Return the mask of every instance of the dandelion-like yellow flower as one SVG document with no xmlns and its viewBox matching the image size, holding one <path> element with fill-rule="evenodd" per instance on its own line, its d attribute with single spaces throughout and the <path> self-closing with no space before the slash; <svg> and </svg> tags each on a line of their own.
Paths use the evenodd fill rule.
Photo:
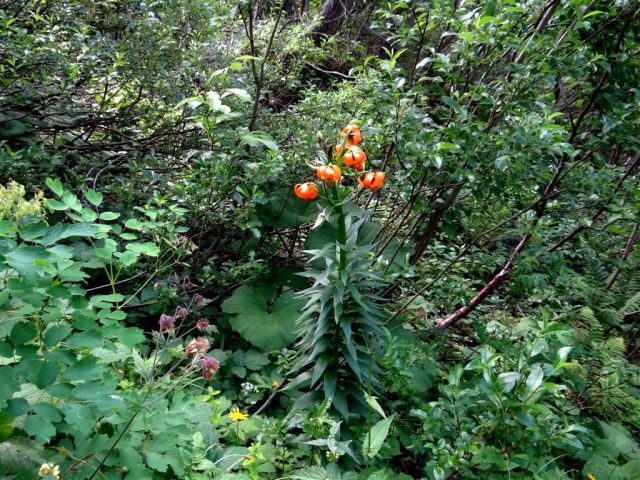
<svg viewBox="0 0 640 480">
<path fill-rule="evenodd" d="M 231 420 L 233 421 L 237 421 L 237 422 L 245 420 L 249 417 L 249 415 L 241 412 L 240 411 L 238 407 L 233 407 L 235 408 L 232 408 L 228 415 Z"/>
<path fill-rule="evenodd" d="M 44 477 L 50 474 L 54 478 L 57 480 L 61 479 L 60 469 L 58 465 L 47 463 L 43 463 L 40 467 L 37 474 L 41 477 Z"/>
<path fill-rule="evenodd" d="M 587 473 L 587 479 L 590 480 L 597 480 L 595 476 L 591 473 Z"/>
</svg>

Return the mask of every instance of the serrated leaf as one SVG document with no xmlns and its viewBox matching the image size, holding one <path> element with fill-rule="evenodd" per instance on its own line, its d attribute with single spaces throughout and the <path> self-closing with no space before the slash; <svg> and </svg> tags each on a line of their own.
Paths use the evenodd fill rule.
<svg viewBox="0 0 640 480">
<path fill-rule="evenodd" d="M 364 456 L 371 458 L 375 457 L 379 451 L 388 435 L 391 424 L 395 416 L 392 416 L 382 420 L 374 425 L 369 432 L 365 435 L 362 450 Z"/>
<path fill-rule="evenodd" d="M 319 466 L 312 466 L 310 467 L 306 467 L 295 471 L 290 474 L 287 478 L 294 480 L 332 480 L 325 469 Z"/>
<path fill-rule="evenodd" d="M 41 247 L 29 246 L 22 244 L 19 247 L 12 251 L 4 253 L 5 263 L 24 275 L 38 272 L 41 268 L 36 264 L 40 260 L 47 260 L 51 255 L 47 250 Z"/>
<path fill-rule="evenodd" d="M 365 393 L 365 398 L 368 405 L 377 412 L 384 418 L 387 418 L 386 415 L 377 400 L 376 397 L 372 396 L 367 393 Z"/>
<path fill-rule="evenodd" d="M 29 414 L 25 419 L 23 428 L 28 435 L 35 437 L 38 442 L 42 443 L 46 443 L 56 435 L 56 430 L 52 423 L 48 419 L 41 415 Z"/>
<path fill-rule="evenodd" d="M 162 473 L 167 472 L 169 464 L 170 464 L 171 460 L 164 455 L 155 452 L 151 452 L 147 454 L 146 460 L 149 467 Z"/>
<path fill-rule="evenodd" d="M 143 243 L 131 243 L 126 246 L 126 249 L 131 251 L 137 254 L 145 255 L 153 257 L 157 256 L 160 252 L 160 248 L 156 244 L 152 242 L 145 242 Z"/>
</svg>

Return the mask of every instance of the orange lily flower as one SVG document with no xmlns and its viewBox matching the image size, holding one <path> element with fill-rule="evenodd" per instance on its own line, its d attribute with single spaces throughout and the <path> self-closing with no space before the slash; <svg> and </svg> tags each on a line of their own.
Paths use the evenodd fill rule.
<svg viewBox="0 0 640 480">
<path fill-rule="evenodd" d="M 316 168 L 316 172 L 319 179 L 325 181 L 328 185 L 332 185 L 334 181 L 336 182 L 340 180 L 342 173 L 340 167 L 336 165 L 329 165 Z"/>
<path fill-rule="evenodd" d="M 345 144 L 347 147 L 361 143 L 362 137 L 359 126 L 354 124 L 350 124 L 341 130 L 340 135 L 342 137 L 347 137 Z"/>
<path fill-rule="evenodd" d="M 319 195 L 320 192 L 318 187 L 313 183 L 304 183 L 295 185 L 294 189 L 294 193 L 300 198 L 304 200 L 305 202 L 315 198 Z"/>
<path fill-rule="evenodd" d="M 372 172 L 361 176 L 357 178 L 358 183 L 365 188 L 371 189 L 375 193 L 383 184 L 385 179 L 386 173 L 384 172 Z"/>
<path fill-rule="evenodd" d="M 365 152 L 360 148 L 356 146 L 350 146 L 346 151 L 343 156 L 343 161 L 345 165 L 353 167 L 355 170 L 360 171 L 364 170 L 364 166 L 366 158 Z"/>
</svg>

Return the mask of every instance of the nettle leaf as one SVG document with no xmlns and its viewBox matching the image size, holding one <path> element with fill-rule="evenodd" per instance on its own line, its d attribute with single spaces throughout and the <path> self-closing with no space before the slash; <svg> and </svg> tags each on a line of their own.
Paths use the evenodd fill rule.
<svg viewBox="0 0 640 480">
<path fill-rule="evenodd" d="M 288 478 L 294 480 L 332 480 L 331 478 L 325 469 L 319 466 L 314 466 L 310 467 L 307 467 L 297 470 L 289 475 Z"/>
<path fill-rule="evenodd" d="M 384 418 L 386 418 L 386 414 L 385 414 L 376 397 L 372 396 L 367 393 L 365 393 L 365 399 L 368 405 L 378 413 Z"/>
<path fill-rule="evenodd" d="M 364 455 L 370 458 L 375 457 L 379 451 L 388 435 L 391 424 L 394 418 L 394 414 L 392 416 L 384 419 L 374 425 L 364 438 L 362 450 Z"/>
<path fill-rule="evenodd" d="M 295 292 L 289 291 L 279 294 L 273 285 L 259 285 L 253 286 L 243 285 L 234 291 L 233 295 L 222 304 L 223 311 L 232 315 L 230 321 L 232 328 L 240 333 L 242 337 L 255 346 L 265 351 L 279 350 L 292 343 L 298 335 L 298 328 L 296 321 L 305 303 L 304 299 L 298 298 Z"/>
</svg>

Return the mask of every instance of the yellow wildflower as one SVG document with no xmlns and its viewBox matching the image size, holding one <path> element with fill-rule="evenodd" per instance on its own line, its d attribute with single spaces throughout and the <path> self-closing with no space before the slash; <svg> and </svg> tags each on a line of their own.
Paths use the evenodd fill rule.
<svg viewBox="0 0 640 480">
<path fill-rule="evenodd" d="M 234 421 L 241 421 L 246 420 L 249 416 L 250 415 L 240 412 L 240 411 L 238 407 L 233 407 L 235 408 L 232 408 L 228 415 L 231 420 Z"/>
<path fill-rule="evenodd" d="M 273 389 L 277 389 L 280 385 L 277 381 L 273 380 L 272 383 L 271 388 Z"/>
<path fill-rule="evenodd" d="M 597 480 L 595 476 L 591 473 L 587 473 L 587 479 L 590 480 Z"/>
<path fill-rule="evenodd" d="M 245 456 L 245 461 L 250 464 L 256 462 L 256 458 L 254 455 L 250 454 Z"/>
</svg>

